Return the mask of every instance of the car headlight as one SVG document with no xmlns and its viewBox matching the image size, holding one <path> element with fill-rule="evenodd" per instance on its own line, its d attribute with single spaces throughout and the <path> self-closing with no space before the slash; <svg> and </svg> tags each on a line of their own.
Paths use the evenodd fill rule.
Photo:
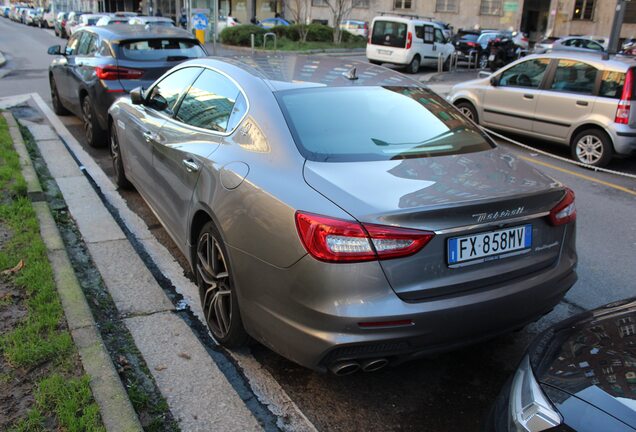
<svg viewBox="0 0 636 432">
<path fill-rule="evenodd" d="M 535 378 L 531 368 L 527 354 L 523 359 L 513 378 L 510 394 L 509 403 L 509 430 L 512 432 L 541 432 L 561 424 L 562 420 L 561 417 L 544 394 Z"/>
</svg>

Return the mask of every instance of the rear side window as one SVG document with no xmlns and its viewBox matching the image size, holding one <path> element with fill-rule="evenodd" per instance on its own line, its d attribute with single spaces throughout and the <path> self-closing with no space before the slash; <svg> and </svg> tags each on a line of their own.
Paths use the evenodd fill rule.
<svg viewBox="0 0 636 432">
<path fill-rule="evenodd" d="M 376 21 L 373 26 L 373 30 L 371 42 L 373 44 L 404 48 L 406 43 L 407 25 L 404 23 L 389 21 Z"/>
<path fill-rule="evenodd" d="M 196 41 L 177 39 L 148 39 L 144 40 L 126 41 L 120 44 L 120 56 L 124 59 L 138 61 L 175 61 L 203 57 L 205 56 L 205 52 Z"/>
<path fill-rule="evenodd" d="M 228 78 L 218 73 L 206 69 L 197 79 L 188 92 L 179 106 L 176 119 L 189 125 L 218 132 L 226 132 L 228 128 L 228 122 L 234 106 L 240 91 Z"/>
<path fill-rule="evenodd" d="M 379 160 L 394 160 L 459 154 L 492 149 L 491 145 L 476 127 L 468 122 L 451 106 L 429 90 L 419 87 L 328 87 L 285 91 L 275 93 L 300 153 L 309 160 L 324 162 L 368 161 Z"/>
<path fill-rule="evenodd" d="M 601 84 L 599 92 L 599 96 L 603 97 L 607 97 L 616 99 L 620 99 L 622 93 L 625 80 L 625 74 L 621 72 L 607 71 L 603 71 Z"/>
<path fill-rule="evenodd" d="M 597 73 L 597 69 L 585 63 L 569 60 L 559 60 L 553 82 L 550 88 L 553 90 L 583 94 L 593 94 Z"/>
</svg>

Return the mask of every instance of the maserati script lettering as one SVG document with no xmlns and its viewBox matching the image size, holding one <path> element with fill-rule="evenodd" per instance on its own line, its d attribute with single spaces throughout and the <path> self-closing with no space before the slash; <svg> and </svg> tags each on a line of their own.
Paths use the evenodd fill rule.
<svg viewBox="0 0 636 432">
<path fill-rule="evenodd" d="M 484 222 L 493 221 L 504 218 L 508 218 L 513 216 L 517 216 L 523 213 L 525 207 L 521 206 L 515 209 L 509 209 L 488 213 L 481 213 L 473 214 L 472 217 L 476 218 L 478 222 Z"/>
</svg>

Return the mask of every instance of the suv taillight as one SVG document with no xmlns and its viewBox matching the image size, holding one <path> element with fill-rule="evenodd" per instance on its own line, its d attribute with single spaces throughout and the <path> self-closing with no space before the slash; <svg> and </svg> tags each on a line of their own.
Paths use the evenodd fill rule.
<svg viewBox="0 0 636 432">
<path fill-rule="evenodd" d="M 306 250 L 316 259 L 327 262 L 358 262 L 388 259 L 402 257 L 414 254 L 423 248 L 434 236 L 433 232 L 399 228 L 389 226 L 366 224 L 297 211 L 296 216 L 296 224 L 299 235 Z"/>
<path fill-rule="evenodd" d="M 550 211 L 549 218 L 551 224 L 555 226 L 566 224 L 576 219 L 576 214 L 575 197 L 574 193 L 570 188 L 566 188 L 566 193 L 562 200 Z"/>
<path fill-rule="evenodd" d="M 407 34 L 406 49 L 410 49 L 412 45 L 412 33 L 409 31 Z"/>
<path fill-rule="evenodd" d="M 615 123 L 622 124 L 628 124 L 630 115 L 631 103 L 633 95 L 633 69 L 629 68 L 626 74 L 622 92 L 618 105 L 615 118 Z"/>
<path fill-rule="evenodd" d="M 120 67 L 112 65 L 108 65 L 104 66 L 95 68 L 95 72 L 98 79 L 103 80 L 133 79 L 138 79 L 142 77 L 144 73 L 142 70 L 133 69 Z"/>
</svg>

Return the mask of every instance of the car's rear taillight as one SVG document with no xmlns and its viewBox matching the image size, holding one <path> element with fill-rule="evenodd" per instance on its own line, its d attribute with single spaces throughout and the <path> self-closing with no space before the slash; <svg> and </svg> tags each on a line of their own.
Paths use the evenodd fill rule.
<svg viewBox="0 0 636 432">
<path fill-rule="evenodd" d="M 357 262 L 387 259 L 402 257 L 414 254 L 424 247 L 434 236 L 433 232 L 369 224 L 361 224 L 355 221 L 349 221 L 298 211 L 296 215 L 296 226 L 302 242 L 306 250 L 316 259 L 327 262 Z"/>
<path fill-rule="evenodd" d="M 631 106 L 631 102 L 633 95 L 633 69 L 629 68 L 625 76 L 625 79 L 621 96 L 616 113 L 615 119 L 615 123 L 622 124 L 628 124 L 630 115 Z"/>
<path fill-rule="evenodd" d="M 410 31 L 407 33 L 406 48 L 406 49 L 410 49 L 412 45 L 412 34 Z"/>
<path fill-rule="evenodd" d="M 113 65 L 107 65 L 105 66 L 99 66 L 95 68 L 95 72 L 98 79 L 108 81 L 108 80 L 131 79 L 138 79 L 142 77 L 144 73 L 142 70 L 133 69 L 121 67 Z"/>
<path fill-rule="evenodd" d="M 565 224 L 575 220 L 576 216 L 575 197 L 574 192 L 570 189 L 566 187 L 566 193 L 562 200 L 550 211 L 549 216 L 550 223 L 555 226 Z"/>
<path fill-rule="evenodd" d="M 477 43 L 473 42 L 467 42 L 466 44 L 470 47 L 476 47 L 477 45 Z"/>
</svg>

